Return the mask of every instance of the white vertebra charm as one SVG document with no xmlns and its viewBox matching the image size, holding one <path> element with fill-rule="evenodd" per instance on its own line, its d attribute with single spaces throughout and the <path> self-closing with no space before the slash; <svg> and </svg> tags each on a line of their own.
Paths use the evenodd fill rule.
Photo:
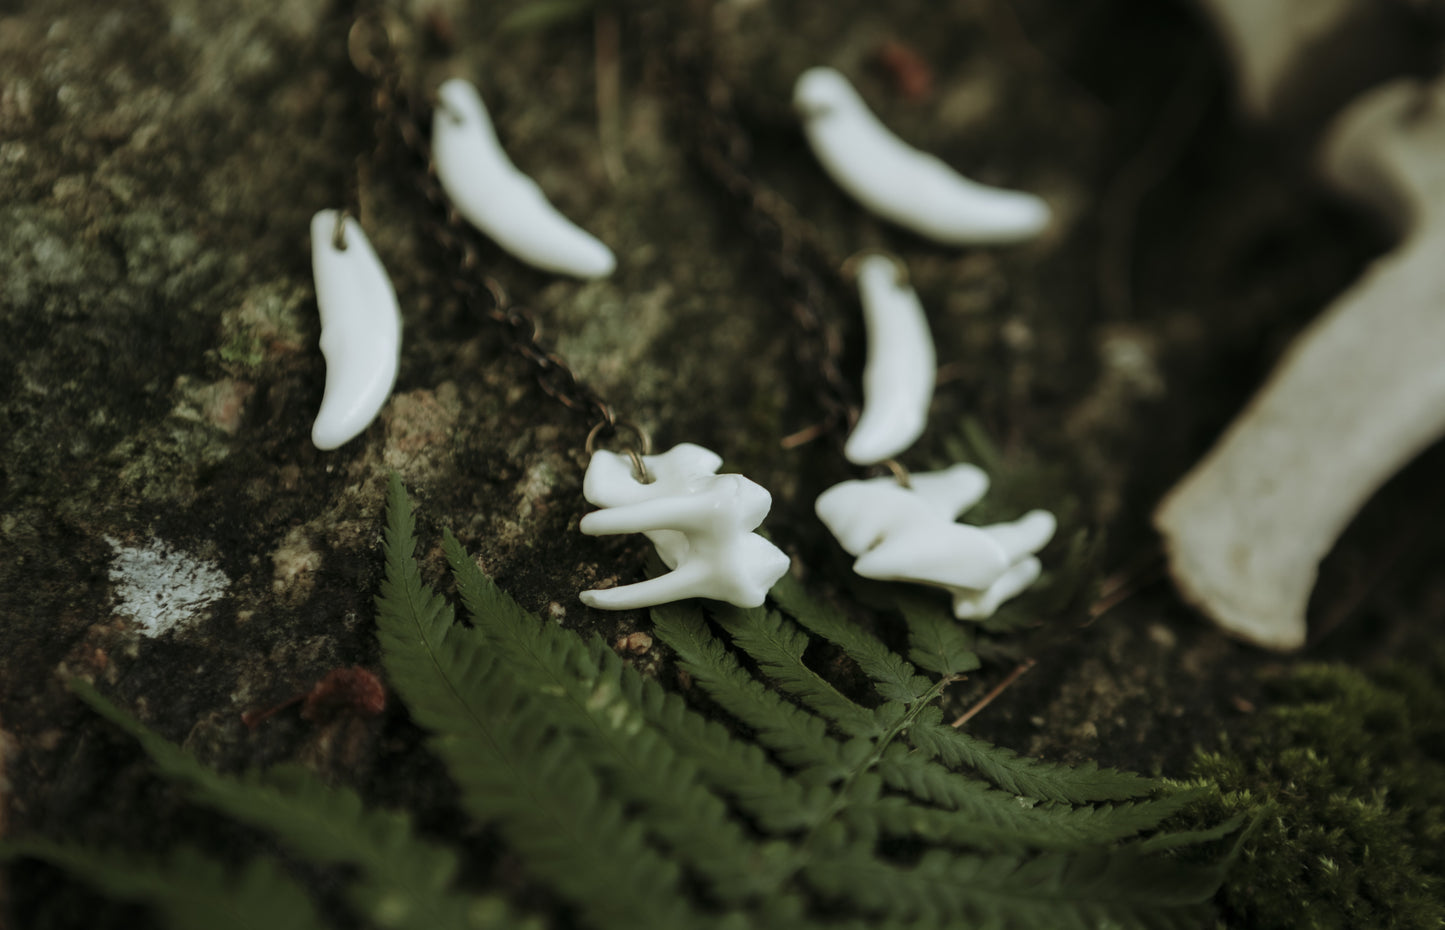
<svg viewBox="0 0 1445 930">
<path fill-rule="evenodd" d="M 805 132 L 813 151 L 835 182 L 871 212 L 918 234 L 948 245 L 1005 244 L 1034 238 L 1049 224 L 1050 211 L 1046 203 L 1035 195 L 985 186 L 963 177 L 938 158 L 915 149 L 897 138 L 878 120 L 844 76 L 831 68 L 814 68 L 802 73 L 795 86 L 794 106 L 803 120 Z"/>
<path fill-rule="evenodd" d="M 439 104 L 433 120 L 432 146 L 438 178 L 455 207 L 473 225 L 514 256 L 542 270 L 588 279 L 607 277 L 615 268 L 615 257 L 605 245 L 564 217 L 547 199 L 537 183 L 517 169 L 501 147 L 488 114 L 476 88 L 468 81 L 453 78 L 439 87 Z"/>
<path fill-rule="evenodd" d="M 385 270 L 357 221 L 329 209 L 316 213 L 311 224 L 314 281 L 321 322 L 320 348 L 326 361 L 326 379 L 322 403 L 312 429 L 312 440 L 318 449 L 333 450 L 358 435 L 375 418 L 391 392 L 397 373 L 400 349 L 401 319 L 396 294 Z"/>
<path fill-rule="evenodd" d="M 863 411 L 843 450 L 850 463 L 871 465 L 895 456 L 911 446 L 923 432 L 935 383 L 936 357 L 927 319 L 918 297 L 907 281 L 904 268 L 883 255 L 866 255 L 858 265 L 857 276 L 867 335 L 867 360 L 863 377 Z"/>
<path fill-rule="evenodd" d="M 594 453 L 584 479 L 584 498 L 603 509 L 583 516 L 579 528 L 588 536 L 642 532 L 652 541 L 671 572 L 646 581 L 611 589 L 583 591 L 580 599 L 590 607 L 619 610 L 655 605 L 689 597 L 713 598 L 746 608 L 760 606 L 774 583 L 789 569 L 789 557 L 753 531 L 770 510 L 771 497 L 766 489 L 738 474 L 715 474 L 722 461 L 715 453 L 694 444 L 681 444 L 662 454 L 641 457 L 651 481 L 645 484 L 634 475 L 630 457 L 604 451 Z"/>
<path fill-rule="evenodd" d="M 815 502 L 816 513 L 848 553 L 857 557 L 853 569 L 866 578 L 919 583 L 944 588 L 953 595 L 955 615 L 961 619 L 982 619 L 992 615 L 1001 603 L 1023 591 L 1038 578 L 1042 568 L 1034 555 L 1052 538 L 1057 522 L 1048 511 L 1036 510 L 1013 522 L 980 527 L 955 523 L 956 518 L 982 498 L 988 487 L 988 477 L 975 466 L 960 464 L 940 472 L 913 473 L 907 489 L 891 477 L 843 482 L 825 491 Z"/>
</svg>

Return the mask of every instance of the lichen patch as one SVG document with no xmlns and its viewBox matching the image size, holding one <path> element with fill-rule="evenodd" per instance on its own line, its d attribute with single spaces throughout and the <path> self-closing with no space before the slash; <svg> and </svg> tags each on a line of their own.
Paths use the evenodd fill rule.
<svg viewBox="0 0 1445 930">
<path fill-rule="evenodd" d="M 118 614 L 136 623 L 143 634 L 154 638 L 173 629 L 183 629 L 201 617 L 207 607 L 225 595 L 231 580 L 213 563 L 172 549 L 159 539 L 142 546 L 129 546 L 107 536 L 107 541 L 116 552 L 109 573 Z"/>
<path fill-rule="evenodd" d="M 286 597 L 289 602 L 299 602 L 309 595 L 314 585 L 314 574 L 321 566 L 323 556 L 311 546 L 305 527 L 296 527 L 289 532 L 282 544 L 272 555 L 274 569 L 272 583 L 274 593 Z"/>
</svg>

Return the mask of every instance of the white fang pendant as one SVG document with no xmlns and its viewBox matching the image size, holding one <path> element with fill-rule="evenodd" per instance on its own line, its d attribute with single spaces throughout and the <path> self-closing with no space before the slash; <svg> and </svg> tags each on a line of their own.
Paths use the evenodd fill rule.
<svg viewBox="0 0 1445 930">
<path fill-rule="evenodd" d="M 542 270 L 587 279 L 606 277 L 615 270 L 615 257 L 605 245 L 558 212 L 533 180 L 518 170 L 501 148 L 491 120 L 476 88 L 468 81 L 452 78 L 438 89 L 439 104 L 433 120 L 432 146 L 438 177 L 449 199 L 469 222 L 515 257 Z"/>
<path fill-rule="evenodd" d="M 662 454 L 641 457 L 651 482 L 639 481 L 629 457 L 604 451 L 594 453 L 584 479 L 584 497 L 602 509 L 582 517 L 580 531 L 591 536 L 643 532 L 655 545 L 661 559 L 672 571 L 653 579 L 616 588 L 582 592 L 581 601 L 594 608 L 619 610 L 650 606 L 690 597 L 712 598 L 746 608 L 760 606 L 774 583 L 789 569 L 789 557 L 754 531 L 771 508 L 769 491 L 739 474 L 716 474 L 722 458 L 701 446 L 683 443 Z"/>
<path fill-rule="evenodd" d="M 864 408 L 844 447 L 845 457 L 854 464 L 869 465 L 894 457 L 912 445 L 923 432 L 935 384 L 936 355 L 927 320 L 918 297 L 906 280 L 905 268 L 884 256 L 875 254 L 864 257 L 858 264 L 857 276 L 867 335 L 867 360 L 863 377 Z"/>
<path fill-rule="evenodd" d="M 312 441 L 320 450 L 336 449 L 363 431 L 373 420 L 390 394 L 397 375 L 401 335 L 401 319 L 397 298 L 390 279 L 357 221 L 331 210 L 321 210 L 312 218 L 311 233 L 314 280 L 321 321 L 320 347 L 326 362 L 326 379 L 322 403 L 312 430 Z"/>
<path fill-rule="evenodd" d="M 844 76 L 832 68 L 813 68 L 801 75 L 795 86 L 794 107 L 802 118 L 808 141 L 828 174 L 843 189 L 874 214 L 945 245 L 1007 244 L 1034 238 L 1050 223 L 1050 209 L 1042 199 L 1030 194 L 986 186 L 963 177 L 938 158 L 918 150 L 901 141 L 878 120 Z"/>
<path fill-rule="evenodd" d="M 943 471 L 910 475 L 911 488 L 904 488 L 891 477 L 843 482 L 825 491 L 815 502 L 816 513 L 848 553 L 857 557 L 853 569 L 864 578 L 918 583 L 943 588 L 953 595 L 955 617 L 962 619 L 986 619 L 1006 600 L 1023 591 L 1039 577 L 1042 568 L 1035 555 L 1054 535 L 1057 521 L 1048 511 L 1034 510 L 1014 522 L 981 527 L 955 523 L 956 518 L 982 498 L 988 487 L 988 477 L 975 466 L 960 464 Z"/>
</svg>

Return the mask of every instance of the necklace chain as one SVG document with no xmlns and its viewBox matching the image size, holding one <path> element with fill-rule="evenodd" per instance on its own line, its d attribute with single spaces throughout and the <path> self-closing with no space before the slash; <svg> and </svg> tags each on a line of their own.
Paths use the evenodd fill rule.
<svg viewBox="0 0 1445 930">
<path fill-rule="evenodd" d="M 752 162 L 752 143 L 738 116 L 732 90 L 712 66 L 710 44 L 704 54 L 688 43 L 671 39 L 664 47 L 674 48 L 674 108 L 700 169 L 737 207 L 744 230 L 784 287 L 791 291 L 789 306 L 802 338 L 793 340 L 794 357 L 802 370 L 817 372 L 815 396 L 822 415 L 817 423 L 784 439 L 784 445 L 791 448 L 828 434 L 839 443 L 857 415 L 856 395 L 841 370 L 843 338 L 827 307 L 844 299 L 839 267 L 813 230 L 779 194 L 755 179 Z"/>
<path fill-rule="evenodd" d="M 672 81 L 674 110 L 699 168 L 737 206 L 744 229 L 790 296 L 789 307 L 802 338 L 792 340 L 796 361 L 803 370 L 817 372 L 815 396 L 821 415 L 816 423 L 782 440 L 788 448 L 827 435 L 839 442 L 857 416 L 856 395 L 841 371 L 842 335 L 826 308 L 839 298 L 844 286 L 836 263 L 815 233 L 780 195 L 752 178 L 752 144 L 736 112 L 732 92 L 704 56 L 689 54 L 689 43 L 673 40 L 676 80 Z M 480 255 L 474 233 L 450 203 L 439 183 L 426 130 L 431 108 L 407 86 L 382 7 L 373 3 L 360 3 L 348 35 L 348 52 L 355 68 L 369 83 L 378 160 L 397 142 L 414 167 L 406 173 L 434 214 L 426 229 L 452 269 L 448 283 L 468 307 L 501 326 L 508 348 L 532 364 L 540 389 L 568 409 L 592 418 L 588 446 L 628 428 L 645 447 L 648 437 L 634 424 L 620 419 L 611 404 L 577 376 L 562 358 L 539 342 L 532 313 L 511 303 L 501 285 L 492 277 L 478 274 Z"/>
<path fill-rule="evenodd" d="M 348 36 L 348 53 L 357 71 L 369 81 L 378 159 L 382 157 L 390 143 L 399 142 L 406 155 L 418 168 L 406 172 L 420 196 L 433 210 L 427 229 L 435 245 L 448 259 L 452 270 L 448 282 L 467 308 L 484 316 L 500 326 L 509 349 L 535 367 L 535 378 L 542 391 L 570 410 L 590 417 L 592 424 L 589 443 L 617 432 L 620 425 L 627 425 L 645 447 L 648 439 L 638 426 L 619 419 L 612 405 L 573 372 L 564 359 L 538 341 L 536 322 L 529 311 L 512 303 L 500 283 L 490 276 L 477 274 L 481 261 L 475 234 L 448 200 L 437 177 L 429 140 L 424 130 L 431 108 L 405 86 L 402 70 L 382 10 L 365 3 L 358 10 Z"/>
</svg>

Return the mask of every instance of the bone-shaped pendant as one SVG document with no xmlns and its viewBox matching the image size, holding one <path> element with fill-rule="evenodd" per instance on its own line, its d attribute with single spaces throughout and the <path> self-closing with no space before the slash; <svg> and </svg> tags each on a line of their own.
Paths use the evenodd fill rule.
<svg viewBox="0 0 1445 930">
<path fill-rule="evenodd" d="M 651 482 L 640 481 L 628 456 L 602 451 L 594 453 L 584 479 L 584 497 L 602 509 L 582 517 L 580 531 L 591 536 L 643 532 L 654 544 L 662 560 L 672 571 L 652 579 L 611 589 L 584 591 L 580 599 L 590 607 L 613 610 L 633 609 L 691 597 L 712 598 L 747 608 L 760 606 L 774 583 L 789 569 L 789 556 L 754 532 L 772 507 L 768 490 L 738 474 L 715 474 L 723 459 L 704 447 L 683 443 L 662 454 L 641 457 Z"/>
<path fill-rule="evenodd" d="M 1057 521 L 1048 511 L 1033 510 L 1017 521 L 980 527 L 953 522 L 981 499 L 988 489 L 988 476 L 975 466 L 962 464 L 937 472 L 910 474 L 907 489 L 890 477 L 842 482 L 824 492 L 815 502 L 816 513 L 848 553 L 857 557 L 853 568 L 863 577 L 930 585 L 948 590 L 953 596 L 955 615 L 961 619 L 982 619 L 992 615 L 1003 602 L 1023 591 L 1038 578 L 1042 568 L 1035 555 L 1053 536 Z"/>
<path fill-rule="evenodd" d="M 1325 145 L 1326 170 L 1334 186 L 1384 211 L 1407 230 L 1397 251 L 1379 260 L 1296 340 L 1260 392 L 1209 453 L 1166 497 L 1154 515 L 1169 552 L 1171 571 L 1184 596 L 1230 632 L 1274 650 L 1298 649 L 1306 640 L 1305 612 L 1319 562 L 1357 511 L 1381 484 L 1445 431 L 1445 209 L 1445 81 L 1430 86 L 1403 80 L 1370 92 L 1339 116 Z"/>
</svg>

